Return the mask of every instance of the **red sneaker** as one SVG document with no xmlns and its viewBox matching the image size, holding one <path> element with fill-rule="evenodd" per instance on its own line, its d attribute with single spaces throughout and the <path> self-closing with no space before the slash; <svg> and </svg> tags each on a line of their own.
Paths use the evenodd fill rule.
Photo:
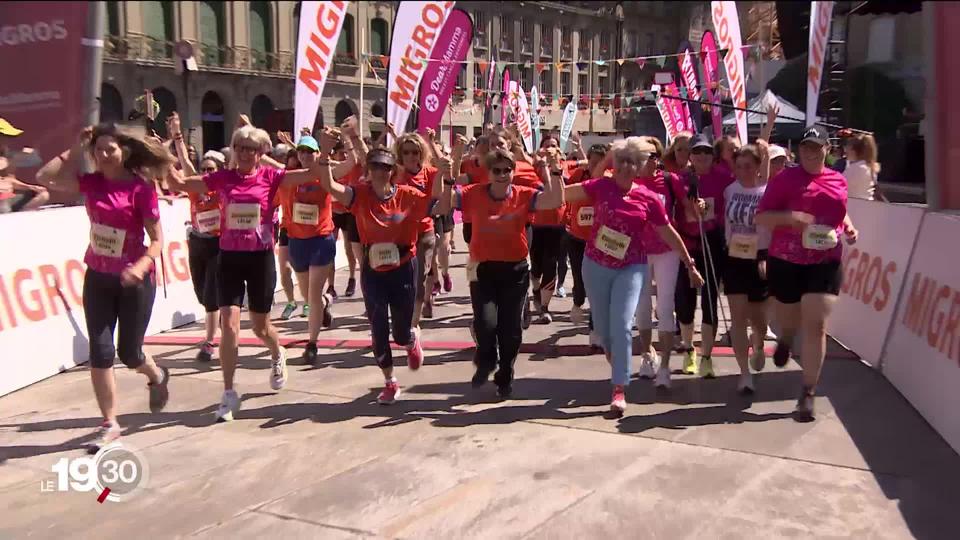
<svg viewBox="0 0 960 540">
<path fill-rule="evenodd" d="M 423 360 L 423 352 L 418 335 L 413 332 L 411 343 L 407 347 L 407 356 L 408 368 L 413 371 L 417 370 L 421 367 Z"/>
<path fill-rule="evenodd" d="M 448 293 L 452 291 L 452 285 L 453 287 L 451 276 L 448 274 L 443 274 L 443 287 L 444 291 Z"/>
<path fill-rule="evenodd" d="M 398 383 L 394 380 L 386 383 L 384 388 L 377 398 L 378 403 L 384 405 L 389 405 L 394 404 L 401 393 Z"/>
<path fill-rule="evenodd" d="M 625 412 L 626 406 L 625 391 L 623 385 L 615 385 L 613 389 L 613 393 L 610 408 L 611 412 L 621 415 Z"/>
</svg>

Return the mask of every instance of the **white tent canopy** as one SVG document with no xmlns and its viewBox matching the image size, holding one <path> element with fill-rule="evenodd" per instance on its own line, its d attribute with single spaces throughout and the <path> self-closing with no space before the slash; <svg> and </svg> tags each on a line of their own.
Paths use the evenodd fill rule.
<svg viewBox="0 0 960 540">
<path fill-rule="evenodd" d="M 747 121 L 748 125 L 760 125 L 765 121 L 768 105 L 776 104 L 779 108 L 778 117 L 774 123 L 781 124 L 795 125 L 804 123 L 805 113 L 792 104 L 784 100 L 768 89 L 748 102 L 747 108 L 754 112 L 747 113 Z M 731 126 L 736 124 L 735 113 L 732 112 L 723 118 L 723 125 L 729 125 Z"/>
</svg>

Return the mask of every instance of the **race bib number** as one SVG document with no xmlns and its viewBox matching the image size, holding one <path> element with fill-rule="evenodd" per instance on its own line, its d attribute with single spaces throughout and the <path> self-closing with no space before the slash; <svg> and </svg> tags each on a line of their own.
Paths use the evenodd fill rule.
<svg viewBox="0 0 960 540">
<path fill-rule="evenodd" d="M 197 231 L 201 233 L 210 233 L 218 230 L 220 226 L 221 213 L 219 209 L 214 209 L 203 212 L 199 212 L 196 216 L 197 226 Z"/>
<path fill-rule="evenodd" d="M 377 243 L 372 245 L 369 251 L 369 258 L 371 267 L 375 269 L 380 267 L 398 265 L 400 260 L 398 245 L 390 243 Z"/>
<path fill-rule="evenodd" d="M 581 207 L 578 212 L 577 217 L 577 222 L 579 226 L 589 227 L 593 225 L 594 211 L 594 207 Z"/>
<path fill-rule="evenodd" d="M 466 270 L 468 282 L 478 282 L 478 267 L 479 263 L 474 261 L 469 261 L 466 265 Z"/>
<path fill-rule="evenodd" d="M 259 203 L 231 203 L 228 207 L 227 225 L 229 229 L 238 230 L 255 230 L 259 227 L 261 219 L 260 214 L 261 208 Z"/>
<path fill-rule="evenodd" d="M 595 241 L 595 247 L 603 253 L 619 260 L 623 260 L 632 239 L 627 235 L 611 229 L 606 226 L 602 226 L 598 232 Z"/>
<path fill-rule="evenodd" d="M 96 255 L 113 258 L 120 258 L 122 254 L 126 231 L 101 224 L 95 223 L 91 223 L 90 240 L 90 245 L 92 250 Z"/>
<path fill-rule="evenodd" d="M 728 247 L 728 252 L 731 257 L 753 260 L 757 259 L 758 249 L 758 240 L 759 238 L 757 234 L 732 234 Z"/>
<path fill-rule="evenodd" d="M 319 222 L 319 207 L 316 205 L 298 203 L 294 203 L 293 208 L 293 221 L 298 224 L 309 225 L 317 225 Z"/>
<path fill-rule="evenodd" d="M 837 246 L 839 240 L 836 229 L 826 225 L 808 225 L 804 228 L 802 243 L 804 248 L 813 250 L 822 251 L 828 250 Z"/>
</svg>

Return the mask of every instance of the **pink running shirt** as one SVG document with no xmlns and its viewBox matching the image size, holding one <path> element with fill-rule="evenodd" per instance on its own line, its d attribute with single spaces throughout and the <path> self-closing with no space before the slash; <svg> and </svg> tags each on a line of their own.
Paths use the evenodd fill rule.
<svg viewBox="0 0 960 540">
<path fill-rule="evenodd" d="M 683 209 L 682 201 L 677 200 L 678 197 L 684 197 L 686 192 L 677 175 L 670 173 L 666 175 L 659 170 L 653 177 L 636 178 L 634 182 L 647 188 L 656 195 L 664 206 L 670 223 L 675 225 L 675 215 L 682 215 Z M 655 227 L 648 223 L 644 231 L 643 241 L 646 254 L 663 254 L 673 250 L 663 241 Z M 669 185 L 664 177 L 669 176 Z"/>
<path fill-rule="evenodd" d="M 101 173 L 79 175 L 79 191 L 86 196 L 85 207 L 91 223 L 90 242 L 83 261 L 91 270 L 118 275 L 126 268 L 134 263 L 146 253 L 144 223 L 159 220 L 158 198 L 153 185 L 140 177 L 129 181 L 110 181 Z"/>
<path fill-rule="evenodd" d="M 609 268 L 621 268 L 635 264 L 644 264 L 648 261 L 643 242 L 645 229 L 648 225 L 661 226 L 669 224 L 665 209 L 658 196 L 645 187 L 635 184 L 625 193 L 612 178 L 597 178 L 582 183 L 583 188 L 591 201 L 595 210 L 592 230 L 586 246 L 586 254 L 591 260 Z"/>
<path fill-rule="evenodd" d="M 273 249 L 275 225 L 273 219 L 276 207 L 274 203 L 276 193 L 285 175 L 285 170 L 259 166 L 254 172 L 244 176 L 234 170 L 221 170 L 202 176 L 208 190 L 219 192 L 221 204 L 221 227 L 220 246 L 223 251 L 261 251 Z"/>
</svg>

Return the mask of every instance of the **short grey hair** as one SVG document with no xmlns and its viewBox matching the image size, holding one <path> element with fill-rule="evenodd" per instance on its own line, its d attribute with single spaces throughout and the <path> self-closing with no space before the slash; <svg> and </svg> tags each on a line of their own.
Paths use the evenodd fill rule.
<svg viewBox="0 0 960 540">
<path fill-rule="evenodd" d="M 261 153 L 269 153 L 272 143 L 269 135 L 265 130 L 249 125 L 245 125 L 234 131 L 231 140 L 231 149 L 241 142 L 250 142 L 257 146 Z"/>
<path fill-rule="evenodd" d="M 626 157 L 641 165 L 648 159 L 651 154 L 656 152 L 656 148 L 648 141 L 646 137 L 636 136 L 633 136 L 613 142 L 611 150 L 615 162 L 619 162 Z"/>
</svg>

